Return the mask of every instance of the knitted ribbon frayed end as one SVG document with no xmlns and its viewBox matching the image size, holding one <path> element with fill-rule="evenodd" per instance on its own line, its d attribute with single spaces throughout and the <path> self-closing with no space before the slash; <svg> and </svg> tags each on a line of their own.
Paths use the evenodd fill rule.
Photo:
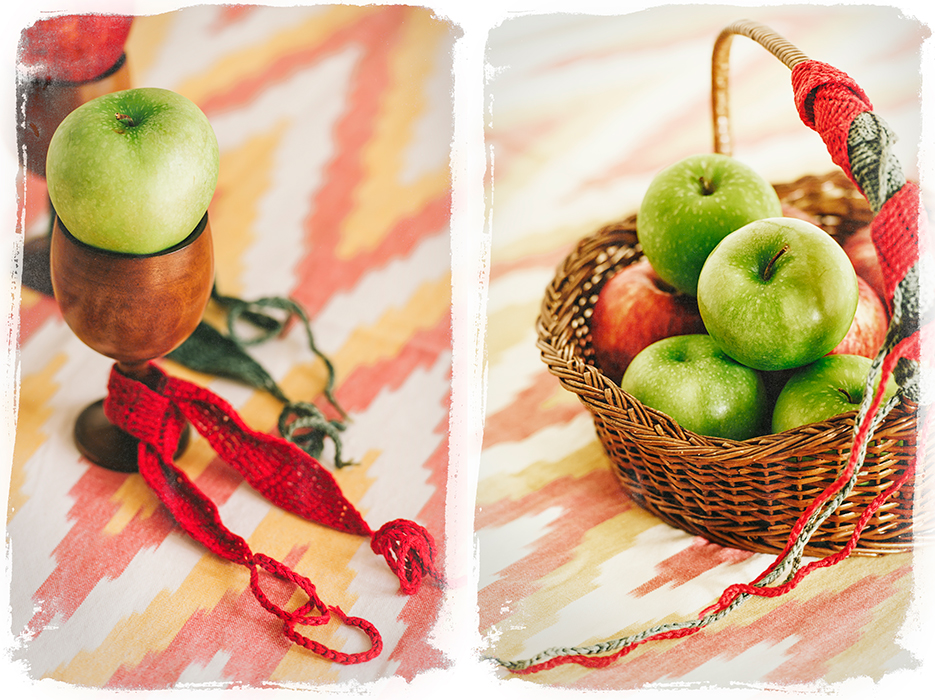
<svg viewBox="0 0 935 700">
<path fill-rule="evenodd" d="M 441 583 L 441 578 L 435 564 L 436 547 L 432 535 L 423 527 L 409 520 L 399 519 L 386 524 L 372 535 L 371 547 L 374 552 L 383 556 L 400 581 L 400 590 L 404 593 L 410 595 L 418 592 L 424 575 L 430 575 Z"/>
</svg>

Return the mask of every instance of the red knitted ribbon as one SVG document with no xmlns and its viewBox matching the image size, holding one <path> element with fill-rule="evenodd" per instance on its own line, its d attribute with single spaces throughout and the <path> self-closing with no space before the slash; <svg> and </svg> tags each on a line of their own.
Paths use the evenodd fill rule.
<svg viewBox="0 0 935 700">
<path fill-rule="evenodd" d="M 792 83 L 795 103 L 801 120 L 807 126 L 818 132 L 823 140 L 832 159 L 853 180 L 848 156 L 847 139 L 851 123 L 858 114 L 873 110 L 870 100 L 859 86 L 843 72 L 827 64 L 812 60 L 808 60 L 795 65 L 792 70 Z"/>
<path fill-rule="evenodd" d="M 871 235 L 882 270 L 887 303 L 892 313 L 891 304 L 896 287 L 920 258 L 929 254 L 931 243 L 928 234 L 928 222 L 925 210 L 922 206 L 919 188 L 915 183 L 907 182 L 900 190 L 885 203 L 871 224 Z M 918 359 L 918 351 L 914 356 Z"/>
<path fill-rule="evenodd" d="M 261 605 L 282 620 L 286 637 L 323 657 L 348 665 L 374 659 L 383 649 L 379 631 L 365 619 L 347 616 L 340 608 L 323 604 L 310 580 L 266 555 L 253 553 L 246 541 L 223 526 L 216 506 L 172 461 L 186 418 L 225 462 L 244 476 L 249 484 L 275 505 L 305 518 L 343 532 L 370 537 L 372 551 L 383 556 L 400 581 L 400 590 L 408 595 L 417 592 L 425 575 L 443 581 L 434 563 L 436 551 L 434 539 L 422 526 L 407 520 L 393 520 L 374 532 L 342 493 L 333 476 L 312 457 L 285 440 L 249 429 L 230 405 L 207 389 L 167 375 L 151 363 L 144 382 L 121 373 L 116 365 L 111 370 L 104 410 L 110 422 L 140 440 L 138 458 L 140 475 L 164 503 L 182 529 L 216 555 L 251 569 L 251 590 Z M 365 652 L 349 654 L 332 650 L 296 631 L 299 625 L 326 625 L 332 612 L 344 623 L 367 634 L 371 647 Z M 260 586 L 260 570 L 301 587 L 309 601 L 290 613 L 269 599 Z"/>
<path fill-rule="evenodd" d="M 863 113 L 872 111 L 870 100 L 853 79 L 838 69 L 818 61 L 806 60 L 792 68 L 792 84 L 795 102 L 801 121 L 820 135 L 834 163 L 840 167 L 864 194 L 866 185 L 856 177 L 851 167 L 848 140 L 853 120 Z M 926 213 L 922 206 L 919 187 L 915 183 L 907 182 L 882 204 L 871 225 L 871 235 L 883 273 L 886 302 L 891 313 L 893 297 L 897 287 L 921 258 L 931 251 Z M 911 348 L 903 350 L 906 357 L 916 360 L 921 356 L 919 335 L 915 332 Z"/>
<path fill-rule="evenodd" d="M 796 65 L 792 70 L 792 85 L 796 107 L 802 122 L 820 135 L 834 163 L 839 166 L 863 193 L 863 186 L 854 176 L 849 159 L 848 138 L 853 120 L 862 113 L 872 111 L 872 104 L 861 88 L 845 73 L 829 65 L 808 59 Z M 924 210 L 921 206 L 919 188 L 913 183 L 907 183 L 898 193 L 885 202 L 872 223 L 872 236 L 884 272 L 887 301 L 891 301 L 895 287 L 909 270 L 928 249 L 929 243 L 918 231 L 928 231 Z"/>
</svg>

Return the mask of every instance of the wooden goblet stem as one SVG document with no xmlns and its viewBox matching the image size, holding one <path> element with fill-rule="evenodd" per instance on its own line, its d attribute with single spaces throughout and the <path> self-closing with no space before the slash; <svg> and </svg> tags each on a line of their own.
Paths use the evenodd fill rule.
<svg viewBox="0 0 935 700">
<path fill-rule="evenodd" d="M 82 455 L 93 463 L 113 471 L 132 473 L 138 471 L 138 450 L 139 440 L 112 424 L 104 413 L 103 400 L 98 400 L 85 408 L 79 415 L 75 424 L 74 437 L 76 445 Z M 150 364 L 146 361 L 136 363 L 116 362 L 117 369 L 122 373 L 152 387 L 151 380 L 159 376 L 150 371 Z M 186 422 L 173 456 L 179 457 L 186 449 L 190 440 L 191 428 Z"/>
<path fill-rule="evenodd" d="M 214 276 L 213 250 L 207 213 L 191 235 L 177 246 L 151 255 L 122 254 L 91 247 L 75 239 L 57 218 L 53 228 L 51 244 L 51 273 L 54 292 L 65 321 L 77 336 L 92 349 L 117 361 L 117 370 L 146 384 L 149 376 L 148 363 L 178 347 L 197 328 L 209 299 Z M 103 412 L 103 400 L 86 407 L 76 422 L 75 437 L 79 452 L 97 465 L 117 471 L 130 472 L 137 470 L 137 441 L 110 423 Z M 185 431 L 175 454 L 180 454 L 187 444 L 189 432 Z"/>
<path fill-rule="evenodd" d="M 85 408 L 79 415 L 75 423 L 74 434 L 75 443 L 80 453 L 92 463 L 112 471 L 127 473 L 138 472 L 138 451 L 139 441 L 135 438 L 112 424 L 104 414 L 103 400 L 98 400 Z M 191 427 L 186 424 L 181 435 L 174 456 L 179 457 L 186 449 L 190 440 Z"/>
</svg>

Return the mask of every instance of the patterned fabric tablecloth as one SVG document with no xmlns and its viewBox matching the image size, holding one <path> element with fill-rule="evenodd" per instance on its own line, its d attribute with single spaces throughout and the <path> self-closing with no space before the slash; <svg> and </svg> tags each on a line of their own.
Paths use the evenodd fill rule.
<svg viewBox="0 0 935 700">
<path fill-rule="evenodd" d="M 923 557 L 916 553 L 852 559 L 813 575 L 779 601 L 751 600 L 721 622 L 686 639 L 647 645 L 605 669 L 564 666 L 531 676 L 513 676 L 485 657 L 520 660 L 554 646 L 581 646 L 695 616 L 731 584 L 751 580 L 773 557 L 722 548 L 667 526 L 634 505 L 620 489 L 583 406 L 548 373 L 537 351 L 534 325 L 544 290 L 556 267 L 582 236 L 635 211 L 653 174 L 686 155 L 711 149 L 709 53 L 720 29 L 744 16 L 767 24 L 812 56 L 853 75 L 899 137 L 895 150 L 909 178 L 919 177 L 920 50 L 930 30 L 893 8 L 870 6 L 666 6 L 628 14 L 521 14 L 553 7 L 492 9 L 479 2 L 490 22 L 456 23 L 421 7 L 332 5 L 283 7 L 204 5 L 136 17 L 127 46 L 132 84 L 168 87 L 192 99 L 207 113 L 221 148 L 220 180 L 210 209 L 220 293 L 246 299 L 292 296 L 309 314 L 317 345 L 335 364 L 337 399 L 350 415 L 341 453 L 357 463 L 337 471 L 329 442 L 321 460 L 374 528 L 397 517 L 415 520 L 435 535 L 448 589 L 426 583 L 414 597 L 399 593 L 397 579 L 365 540 L 304 521 L 266 502 L 196 436 L 177 464 L 214 501 L 227 528 L 312 580 L 323 600 L 374 623 L 386 644 L 377 659 L 353 667 L 327 662 L 282 637 L 282 624 L 255 602 L 246 570 L 220 559 L 185 535 L 139 476 L 105 471 L 80 457 L 70 437 L 75 418 L 87 404 L 103 396 L 112 361 L 90 350 L 67 328 L 53 299 L 11 282 L 17 337 L 7 396 L 17 409 L 6 522 L 13 671 L 29 686 L 47 689 L 299 688 L 421 697 L 486 693 L 494 697 L 540 697 L 544 685 L 579 691 L 715 687 L 743 691 L 876 692 L 923 669 L 917 599 Z M 821 140 L 795 114 L 787 69 L 753 42 L 737 38 L 732 51 L 732 104 L 736 155 L 776 183 L 833 168 Z M 248 350 L 292 399 L 325 405 L 326 372 L 296 324 L 281 336 Z M 250 427 L 274 434 L 282 405 L 269 394 L 163 360 L 165 372 L 208 387 L 233 405 Z M 44 180 L 28 174 L 21 182 L 19 243 L 46 235 L 49 215 Z M 303 631 L 334 648 L 359 652 L 366 642 L 358 632 L 333 624 Z M 205 319 L 221 325 L 223 313 L 212 303 Z"/>
<path fill-rule="evenodd" d="M 351 416 L 343 441 L 343 456 L 357 463 L 334 472 L 330 445 L 321 459 L 373 528 L 395 518 L 414 519 L 435 534 L 443 565 L 451 360 L 449 227 L 452 51 L 457 29 L 423 8 L 395 6 L 254 7 L 205 5 L 135 18 L 126 50 L 133 85 L 172 88 L 200 105 L 216 130 L 221 152 L 220 180 L 211 207 L 219 293 L 249 299 L 288 295 L 305 306 L 319 347 L 336 366 L 336 398 Z M 70 436 L 77 412 L 104 394 L 111 361 L 85 347 L 63 322 L 53 299 L 23 288 L 19 332 L 20 391 L 7 524 L 10 547 L 13 657 L 32 679 L 55 679 L 74 686 L 157 689 L 208 682 L 213 687 L 364 682 L 392 676 L 408 679 L 451 662 L 433 642 L 433 629 L 444 608 L 444 592 L 431 584 L 412 597 L 399 593 L 397 579 L 365 541 L 292 516 L 263 500 L 197 436 L 177 463 L 217 505 L 226 527 L 310 578 L 324 601 L 373 622 L 383 635 L 384 651 L 375 661 L 347 667 L 323 660 L 283 638 L 281 622 L 261 608 L 249 591 L 247 570 L 221 560 L 184 535 L 139 476 L 108 472 L 80 458 Z M 326 373 L 297 324 L 281 337 L 249 350 L 293 400 L 321 402 Z M 281 405 L 271 395 L 164 361 L 166 372 L 202 384 L 229 401 L 251 427 L 274 433 Z M 48 229 L 45 182 L 33 176 L 26 179 L 23 217 L 27 241 Z M 310 636 L 346 652 L 366 649 L 363 635 L 333 623 L 323 628 L 302 628 Z M 222 318 L 212 306 L 208 321 Z"/>
<path fill-rule="evenodd" d="M 692 619 L 730 584 L 752 581 L 774 557 L 720 547 L 670 527 L 634 505 L 619 487 L 584 407 L 549 374 L 538 354 L 534 324 L 544 292 L 558 264 L 580 238 L 635 211 L 653 174 L 692 153 L 711 151 L 710 58 L 715 38 L 732 21 L 748 18 L 768 25 L 810 56 L 849 73 L 869 95 L 876 110 L 900 136 L 897 153 L 909 177 L 917 177 L 916 151 L 920 133 L 920 48 L 928 30 L 889 7 L 832 7 L 735 8 L 699 5 L 663 7 L 613 18 L 567 14 L 509 19 L 491 32 L 489 43 L 489 114 L 491 256 L 487 330 L 488 388 L 475 523 L 480 554 L 479 608 L 485 655 L 511 661 L 526 659 L 552 647 L 581 647 L 643 631 L 656 624 Z M 812 575 L 784 599 L 750 601 L 723 620 L 686 639 L 645 644 L 607 668 L 591 670 L 569 664 L 534 675 L 510 677 L 510 683 L 551 684 L 580 689 L 692 686 L 783 686 L 856 680 L 864 689 L 888 675 L 919 667 L 920 661 L 901 636 L 913 599 L 914 555 L 854 558 Z M 734 154 L 774 182 L 789 182 L 807 173 L 824 174 L 834 168 L 819 137 L 798 121 L 787 68 L 756 43 L 742 37 L 733 39 L 731 85 Z"/>
</svg>

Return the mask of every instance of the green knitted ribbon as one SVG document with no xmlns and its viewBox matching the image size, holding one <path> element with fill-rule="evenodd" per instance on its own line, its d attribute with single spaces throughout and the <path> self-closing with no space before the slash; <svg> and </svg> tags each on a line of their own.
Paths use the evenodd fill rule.
<svg viewBox="0 0 935 700">
<path fill-rule="evenodd" d="M 343 459 L 340 433 L 345 430 L 348 417 L 333 395 L 335 372 L 332 363 L 316 346 L 309 320 L 303 308 L 293 300 L 281 297 L 267 297 L 252 301 L 221 295 L 213 288 L 212 299 L 227 310 L 227 335 L 202 320 L 191 337 L 166 357 L 192 370 L 234 380 L 268 393 L 285 404 L 278 420 L 278 428 L 283 438 L 295 444 L 316 459 L 320 458 L 327 437 L 333 441 L 335 453 L 334 464 L 338 469 L 353 463 Z M 266 370 L 247 353 L 245 348 L 265 342 L 283 333 L 295 318 L 303 324 L 310 350 L 325 364 L 328 380 L 323 393 L 328 402 L 340 415 L 340 419 L 328 419 L 320 408 L 313 403 L 302 401 L 293 402 Z M 240 330 L 245 323 L 254 333 L 249 337 L 242 336 Z"/>
</svg>

